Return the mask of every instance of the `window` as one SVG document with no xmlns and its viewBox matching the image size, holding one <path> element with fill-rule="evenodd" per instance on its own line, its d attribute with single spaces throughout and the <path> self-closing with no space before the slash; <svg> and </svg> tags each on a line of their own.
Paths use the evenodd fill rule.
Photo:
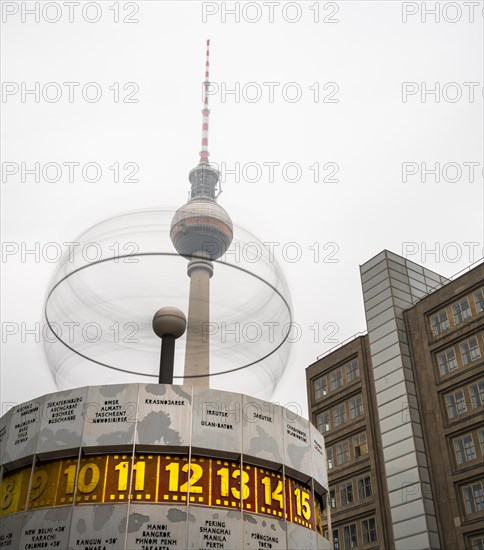
<svg viewBox="0 0 484 550">
<path fill-rule="evenodd" d="M 347 383 L 348 383 L 355 380 L 359 378 L 359 372 L 358 363 L 356 359 L 355 358 L 352 362 L 347 365 L 346 366 L 346 379 Z"/>
<path fill-rule="evenodd" d="M 482 482 L 477 482 L 463 488 L 464 501 L 466 513 L 470 514 L 482 511 L 484 510 L 484 498 L 483 487 Z"/>
<path fill-rule="evenodd" d="M 484 379 L 469 386 L 469 389 L 471 398 L 472 408 L 476 408 L 480 407 L 484 405 Z"/>
<path fill-rule="evenodd" d="M 334 464 L 333 461 L 333 450 L 332 448 L 328 448 L 326 449 L 327 459 L 328 469 L 332 469 Z"/>
<path fill-rule="evenodd" d="M 464 414 L 467 410 L 462 389 L 455 392 L 446 396 L 447 404 L 447 409 L 449 418 L 453 418 L 459 415 Z"/>
<path fill-rule="evenodd" d="M 377 541 L 377 535 L 375 518 L 368 518 L 370 519 L 363 520 L 362 523 L 363 540 L 363 544 L 366 544 Z"/>
<path fill-rule="evenodd" d="M 468 434 L 464 436 L 454 439 L 454 447 L 457 464 L 459 465 L 469 461 L 474 460 L 476 456 L 472 434 Z"/>
<path fill-rule="evenodd" d="M 471 545 L 470 550 L 484 550 L 484 536 L 479 536 L 479 537 L 471 539 Z"/>
<path fill-rule="evenodd" d="M 460 344 L 460 349 L 464 366 L 471 362 L 481 357 L 481 356 L 476 336 L 473 336 L 466 341 Z"/>
<path fill-rule="evenodd" d="M 471 317 L 471 311 L 467 297 L 452 305 L 455 323 L 458 324 L 462 323 Z"/>
<path fill-rule="evenodd" d="M 339 531 L 338 529 L 333 529 L 332 533 L 333 537 L 333 546 L 334 550 L 340 550 Z"/>
<path fill-rule="evenodd" d="M 346 422 L 346 408 L 345 403 L 338 405 L 333 408 L 333 423 L 334 427 L 340 426 L 342 424 Z"/>
<path fill-rule="evenodd" d="M 314 396 L 315 400 L 319 400 L 320 399 L 327 394 L 327 380 L 326 375 L 315 380 L 313 385 L 314 389 Z"/>
<path fill-rule="evenodd" d="M 342 370 L 340 369 L 336 369 L 338 370 L 334 371 L 330 374 L 331 384 L 331 390 L 334 391 L 341 387 L 343 385 Z"/>
<path fill-rule="evenodd" d="M 348 441 L 346 441 L 336 446 L 336 457 L 337 465 L 340 465 L 350 460 L 350 456 L 349 445 Z"/>
<path fill-rule="evenodd" d="M 331 489 L 333 490 L 330 490 L 330 505 L 332 509 L 335 509 L 337 507 L 336 494 L 335 489 Z"/>
<path fill-rule="evenodd" d="M 370 475 L 366 475 L 358 479 L 358 490 L 359 500 L 362 500 L 371 496 L 372 494 L 371 478 Z"/>
<path fill-rule="evenodd" d="M 349 524 L 351 525 L 344 526 L 343 530 L 344 534 L 344 549 L 356 548 L 358 544 L 356 524 Z"/>
<path fill-rule="evenodd" d="M 440 373 L 442 376 L 447 374 L 452 371 L 458 368 L 455 352 L 454 348 L 452 347 L 437 355 L 437 359 L 439 367 Z"/>
<path fill-rule="evenodd" d="M 484 311 L 484 289 L 479 289 L 478 291 L 474 292 L 474 299 L 476 307 L 477 312 L 478 314 Z"/>
<path fill-rule="evenodd" d="M 445 309 L 444 309 L 431 317 L 431 325 L 434 336 L 437 336 L 446 331 L 449 327 L 449 323 L 447 313 Z"/>
<path fill-rule="evenodd" d="M 350 415 L 351 419 L 353 419 L 363 414 L 363 408 L 362 397 L 363 396 L 359 395 L 354 398 L 350 399 L 349 403 Z"/>
<path fill-rule="evenodd" d="M 330 428 L 330 415 L 329 411 L 324 411 L 322 412 L 317 414 L 316 417 L 316 425 L 318 430 L 322 433 L 323 433 L 327 432 Z"/>
<path fill-rule="evenodd" d="M 350 481 L 346 481 L 342 483 L 340 483 L 340 500 L 342 505 L 350 504 L 354 501 L 353 494 L 353 485 L 351 479 Z"/>
<path fill-rule="evenodd" d="M 484 429 L 480 429 L 478 432 L 479 443 L 481 454 L 484 458 Z"/>
<path fill-rule="evenodd" d="M 353 442 L 354 452 L 355 458 L 357 458 L 364 454 L 368 452 L 367 440 L 366 436 L 366 432 L 363 432 L 353 437 Z"/>
</svg>

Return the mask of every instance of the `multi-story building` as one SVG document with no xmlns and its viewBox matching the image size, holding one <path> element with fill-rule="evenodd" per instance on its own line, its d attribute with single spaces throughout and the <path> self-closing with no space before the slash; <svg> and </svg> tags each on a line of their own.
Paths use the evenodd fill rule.
<svg viewBox="0 0 484 550">
<path fill-rule="evenodd" d="M 335 550 L 354 548 L 483 550 L 484 542 L 484 267 L 482 263 L 451 281 L 421 266 L 388 251 L 384 251 L 360 267 L 368 333 L 352 339 L 321 357 L 306 370 L 310 418 L 324 435 L 328 455 L 331 519 L 326 517 L 325 528 L 333 540 Z"/>
<path fill-rule="evenodd" d="M 377 424 L 373 421 L 376 413 L 376 403 L 374 394 L 370 389 L 374 384 L 371 369 L 371 360 L 367 335 L 357 337 L 346 345 L 327 355 L 308 368 L 307 377 L 310 408 L 310 416 L 313 422 L 324 435 L 328 462 L 328 471 L 330 482 L 329 506 L 331 511 L 331 528 L 326 523 L 325 530 L 331 530 L 335 550 L 364 546 L 384 549 L 389 547 L 390 534 L 386 531 L 390 519 L 383 516 L 388 513 L 381 496 L 384 492 L 385 486 L 382 477 L 382 458 L 381 447 L 377 443 L 380 437 Z"/>
</svg>

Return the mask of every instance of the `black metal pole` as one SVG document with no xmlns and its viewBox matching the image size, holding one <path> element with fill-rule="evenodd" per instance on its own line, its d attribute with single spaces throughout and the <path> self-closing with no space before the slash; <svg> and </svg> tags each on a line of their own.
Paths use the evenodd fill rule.
<svg viewBox="0 0 484 550">
<path fill-rule="evenodd" d="M 167 334 L 162 336 L 161 351 L 159 378 L 159 384 L 173 384 L 174 357 L 175 345 L 175 336 Z"/>
</svg>

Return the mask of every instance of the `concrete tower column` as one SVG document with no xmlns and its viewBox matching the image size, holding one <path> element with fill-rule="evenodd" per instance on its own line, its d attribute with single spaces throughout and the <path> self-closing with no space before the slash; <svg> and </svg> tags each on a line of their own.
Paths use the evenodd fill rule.
<svg viewBox="0 0 484 550">
<path fill-rule="evenodd" d="M 210 341 L 207 334 L 208 324 L 210 320 L 210 279 L 213 274 L 213 263 L 207 259 L 208 255 L 202 252 L 197 252 L 192 260 L 188 264 L 187 273 L 190 278 L 190 285 L 188 319 L 185 359 L 184 377 L 199 376 L 188 380 L 190 384 L 200 387 L 209 387 L 209 378 L 210 352 L 209 347 Z"/>
</svg>

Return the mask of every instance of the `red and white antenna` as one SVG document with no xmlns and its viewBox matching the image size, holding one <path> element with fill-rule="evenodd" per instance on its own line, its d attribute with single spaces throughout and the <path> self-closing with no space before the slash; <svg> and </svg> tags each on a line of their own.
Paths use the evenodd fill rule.
<svg viewBox="0 0 484 550">
<path fill-rule="evenodd" d="M 203 116 L 202 129 L 202 148 L 200 152 L 200 163 L 208 163 L 209 152 L 208 149 L 209 120 L 210 111 L 208 105 L 208 88 L 210 83 L 209 78 L 209 51 L 210 41 L 208 38 L 206 45 L 205 79 L 203 85 L 203 107 L 202 112 Z"/>
</svg>

